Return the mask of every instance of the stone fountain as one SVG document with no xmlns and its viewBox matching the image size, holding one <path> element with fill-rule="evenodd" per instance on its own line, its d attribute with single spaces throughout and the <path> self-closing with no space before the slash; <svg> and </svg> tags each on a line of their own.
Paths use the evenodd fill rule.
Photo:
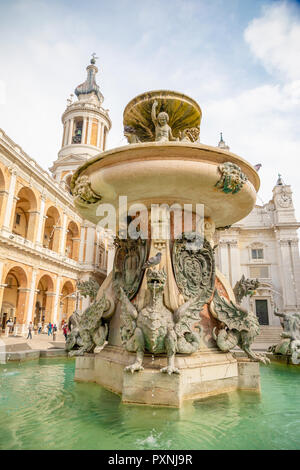
<svg viewBox="0 0 300 470">
<path fill-rule="evenodd" d="M 216 267 L 215 260 L 214 231 L 229 226 L 247 216 L 254 206 L 259 185 L 258 174 L 251 165 L 239 156 L 221 149 L 201 144 L 199 140 L 202 111 L 198 104 L 186 95 L 162 90 L 144 93 L 133 99 L 124 109 L 124 134 L 127 138 L 128 145 L 103 152 L 80 167 L 74 175 L 71 184 L 75 204 L 83 217 L 95 223 L 107 223 L 115 233 L 115 256 L 113 270 L 99 289 L 96 299 L 80 317 L 76 312 L 76 324 L 69 342 L 70 355 L 76 355 L 75 380 L 96 382 L 121 396 L 123 402 L 180 407 L 183 401 L 239 389 L 260 391 L 259 362 L 268 362 L 264 355 L 257 354 L 251 350 L 251 344 L 259 331 L 258 318 L 251 312 L 247 312 L 238 304 L 229 282 Z M 244 354 L 235 354 L 230 351 L 239 345 Z M 100 346 L 101 351 L 95 354 L 95 348 Z"/>
</svg>

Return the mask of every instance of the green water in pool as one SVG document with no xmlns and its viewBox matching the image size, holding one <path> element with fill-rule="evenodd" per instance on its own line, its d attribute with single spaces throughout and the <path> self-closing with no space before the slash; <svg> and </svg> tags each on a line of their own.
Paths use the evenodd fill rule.
<svg viewBox="0 0 300 470">
<path fill-rule="evenodd" d="M 261 394 L 249 392 L 234 392 L 191 402 L 186 402 L 181 409 L 175 409 L 128 405 L 123 405 L 118 396 L 105 390 L 96 384 L 80 383 L 74 382 L 75 361 L 71 359 L 42 359 L 38 362 L 0 365 L 0 449 L 105 449 L 109 450 L 136 449 L 186 450 L 199 449 L 300 449 L 300 367 L 273 364 L 260 367 L 261 375 Z"/>
</svg>

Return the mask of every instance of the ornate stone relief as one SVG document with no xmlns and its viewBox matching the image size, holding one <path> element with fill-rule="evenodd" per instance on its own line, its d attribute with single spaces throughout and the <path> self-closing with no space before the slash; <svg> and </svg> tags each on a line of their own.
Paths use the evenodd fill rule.
<svg viewBox="0 0 300 470">
<path fill-rule="evenodd" d="M 244 184 L 248 179 L 246 175 L 242 172 L 239 166 L 233 163 L 229 162 L 225 162 L 225 163 L 218 166 L 218 169 L 221 174 L 221 178 L 215 185 L 215 187 L 221 188 L 223 192 L 235 194 L 242 188 Z"/>
<path fill-rule="evenodd" d="M 185 299 L 189 299 L 192 297 L 199 296 L 199 308 L 201 308 L 209 299 L 213 291 L 215 279 L 215 266 L 214 251 L 209 242 L 194 232 L 182 234 L 182 238 L 174 241 L 172 259 L 173 257 L 173 265 L 176 282 Z"/>
<path fill-rule="evenodd" d="M 79 177 L 78 177 L 72 190 L 72 194 L 76 199 L 79 202 L 87 204 L 93 204 L 100 201 L 102 197 L 95 192 L 91 187 L 91 184 L 88 176 L 87 175 L 83 175 Z"/>
<path fill-rule="evenodd" d="M 114 244 L 116 248 L 113 271 L 113 284 L 116 291 L 118 293 L 121 286 L 130 300 L 134 297 L 137 292 L 141 282 L 144 272 L 142 268 L 147 259 L 147 255 L 148 251 L 147 246 L 147 241 L 140 238 L 136 240 L 132 239 L 121 239 L 117 236 L 114 241 Z"/>
</svg>

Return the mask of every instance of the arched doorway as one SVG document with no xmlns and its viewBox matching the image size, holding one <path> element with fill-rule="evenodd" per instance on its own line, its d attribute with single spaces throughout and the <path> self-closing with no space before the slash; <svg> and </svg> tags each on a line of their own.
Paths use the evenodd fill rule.
<svg viewBox="0 0 300 470">
<path fill-rule="evenodd" d="M 37 285 L 37 291 L 34 315 L 33 323 L 36 325 L 40 322 L 44 325 L 50 322 L 53 316 L 54 300 L 55 293 L 54 292 L 54 284 L 52 279 L 49 275 L 45 274 L 40 279 Z"/>
<path fill-rule="evenodd" d="M 65 255 L 68 257 L 77 261 L 78 260 L 79 252 L 79 246 L 80 240 L 79 229 L 77 225 L 74 221 L 71 221 L 68 226 L 67 231 L 66 242 Z"/>
<path fill-rule="evenodd" d="M 60 215 L 57 209 L 53 205 L 46 211 L 46 217 L 43 236 L 43 246 L 53 251 L 58 252 L 59 250 L 60 229 L 61 221 Z"/>
<path fill-rule="evenodd" d="M 24 323 L 25 319 L 25 314 L 27 295 L 27 277 L 25 272 L 20 266 L 15 266 L 9 270 L 6 276 L 4 284 L 5 284 L 0 318 L 1 329 L 5 329 L 6 322 L 10 319 L 13 321 L 14 325 Z"/>
<path fill-rule="evenodd" d="M 34 235 L 36 218 L 37 212 L 37 204 L 35 195 L 31 189 L 27 187 L 24 187 L 18 192 L 17 197 L 18 199 L 16 205 L 13 221 L 12 232 L 22 237 L 31 241 L 34 241 Z"/>
<path fill-rule="evenodd" d="M 60 308 L 59 323 L 61 324 L 62 322 L 66 323 L 71 314 L 74 312 L 75 308 L 76 299 L 75 296 L 75 288 L 71 281 L 66 281 L 63 285 L 61 290 L 60 299 Z"/>
</svg>

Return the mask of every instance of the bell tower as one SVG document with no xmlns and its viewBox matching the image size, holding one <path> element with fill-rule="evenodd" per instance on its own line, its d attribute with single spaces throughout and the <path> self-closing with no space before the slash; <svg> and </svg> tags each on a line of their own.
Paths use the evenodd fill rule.
<svg viewBox="0 0 300 470">
<path fill-rule="evenodd" d="M 55 179 L 59 181 L 67 180 L 79 165 L 83 164 L 87 160 L 105 150 L 107 135 L 111 127 L 111 121 L 108 114 L 108 110 L 104 109 L 102 105 L 104 98 L 96 81 L 96 75 L 98 71 L 95 54 L 93 54 L 90 63 L 87 67 L 87 76 L 86 80 L 75 88 L 75 94 L 77 98 L 73 101 L 73 94 L 67 101 L 67 106 L 62 116 L 63 130 L 62 146 L 58 154 L 58 158 L 50 169 Z"/>
</svg>

